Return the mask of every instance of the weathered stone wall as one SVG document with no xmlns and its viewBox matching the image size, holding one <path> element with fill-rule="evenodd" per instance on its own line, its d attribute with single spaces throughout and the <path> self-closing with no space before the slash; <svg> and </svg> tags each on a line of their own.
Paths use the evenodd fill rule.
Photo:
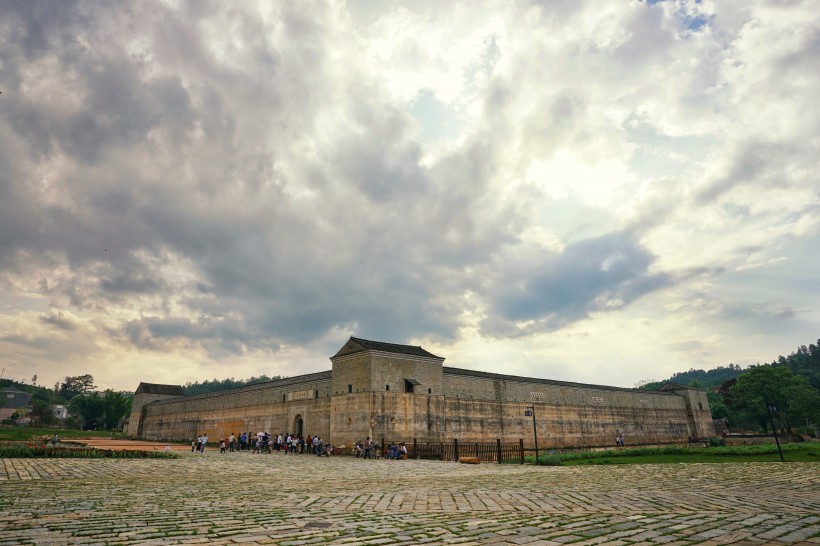
<svg viewBox="0 0 820 546">
<path fill-rule="evenodd" d="M 131 436 L 136 436 L 140 434 L 138 429 L 143 408 L 148 404 L 156 401 L 168 399 L 179 398 L 178 396 L 172 396 L 161 394 L 149 394 L 141 393 L 134 396 L 132 404 L 132 409 L 127 426 L 124 430 L 124 433 Z"/>
<path fill-rule="evenodd" d="M 373 356 L 371 390 L 375 392 L 384 391 L 394 393 L 405 393 L 405 380 L 412 380 L 418 382 L 414 386 L 414 392 L 418 394 L 430 394 L 439 395 L 443 394 L 443 376 L 441 362 L 429 359 L 409 357 L 397 357 L 393 355 L 378 354 Z"/>
<path fill-rule="evenodd" d="M 331 421 L 331 438 L 336 443 L 348 445 L 371 434 L 378 439 L 430 442 L 450 441 L 454 439 L 465 442 L 488 442 L 498 438 L 505 442 L 513 442 L 522 437 L 528 446 L 534 443 L 533 422 L 531 416 L 525 416 L 525 410 L 530 406 L 534 407 L 540 445 L 545 447 L 614 445 L 616 436 L 621 435 L 628 444 L 685 442 L 696 438 L 692 433 L 683 397 L 671 392 L 639 399 L 634 403 L 620 406 L 588 404 L 515 402 L 464 398 L 446 398 L 440 395 L 375 392 L 332 396 Z M 713 436 L 705 432 L 700 438 Z"/>
<path fill-rule="evenodd" d="M 534 444 L 533 418 L 524 414 L 529 405 L 534 408 L 538 432 L 539 444 L 543 447 L 601 446 L 614 445 L 616 436 L 622 435 L 628 444 L 686 442 L 690 437 L 686 413 L 682 408 L 674 409 L 652 408 L 631 409 L 602 406 L 585 406 L 514 402 L 499 402 L 483 400 L 447 399 L 447 437 L 466 442 L 486 442 L 490 438 L 499 438 L 508 443 L 522 437 L 527 445 Z"/>
<path fill-rule="evenodd" d="M 532 418 L 523 416 L 527 406 L 534 406 L 540 441 L 543 445 L 586 446 L 614 444 L 615 437 L 622 434 L 626 442 L 638 443 L 682 442 L 710 437 L 715 435 L 705 392 L 687 388 L 668 392 L 650 391 L 507 376 L 444 367 L 447 421 L 446 432 L 449 437 L 465 441 L 486 441 L 487 435 L 495 431 L 498 438 L 509 440 L 523 437 L 527 442 L 533 439 Z"/>
<path fill-rule="evenodd" d="M 358 353 L 334 359 L 332 366 L 332 395 L 338 395 L 363 392 L 372 390 L 371 373 L 371 359 L 369 355 L 365 353 Z"/>
<path fill-rule="evenodd" d="M 401 393 L 383 391 L 381 392 L 357 393 L 332 397 L 331 430 L 331 437 L 335 443 L 349 445 L 371 434 L 373 438 L 384 438 L 427 441 L 442 441 L 447 437 L 445 427 L 446 410 L 444 397 L 440 395 Z"/>
<path fill-rule="evenodd" d="M 656 408 L 679 409 L 685 407 L 680 397 L 668 392 L 652 391 L 593 385 L 493 374 L 453 368 L 444 368 L 445 397 L 463 399 L 490 400 L 502 402 L 538 402 L 548 404 L 642 408 Z"/>
<path fill-rule="evenodd" d="M 145 406 L 141 432 L 141 437 L 156 440 L 188 440 L 206 432 L 211 440 L 243 432 L 268 432 L 272 434 L 294 432 L 298 418 L 302 418 L 304 434 L 316 435 L 326 438 L 330 433 L 330 392 L 332 387 L 331 372 L 322 372 L 213 393 L 159 401 Z"/>
</svg>

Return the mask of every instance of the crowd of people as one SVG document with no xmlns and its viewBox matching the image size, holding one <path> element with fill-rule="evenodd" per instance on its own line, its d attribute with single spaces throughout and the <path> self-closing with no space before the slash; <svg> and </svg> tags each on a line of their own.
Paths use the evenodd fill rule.
<svg viewBox="0 0 820 546">
<path fill-rule="evenodd" d="M 220 453 L 226 453 L 248 451 L 253 454 L 264 453 L 282 452 L 286 454 L 326 454 L 327 447 L 320 437 L 308 435 L 305 437 L 290 433 L 273 436 L 268 432 L 261 431 L 257 433 L 243 432 L 238 435 L 232 433 L 227 437 L 218 440 Z M 204 453 L 208 442 L 208 435 L 204 432 L 191 442 L 191 452 Z"/>
<path fill-rule="evenodd" d="M 246 451 L 253 454 L 281 452 L 286 455 L 293 454 L 304 454 L 329 455 L 335 451 L 333 446 L 324 443 L 321 437 L 308 435 L 304 436 L 288 433 L 284 435 L 278 434 L 274 436 L 267 432 L 261 431 L 257 433 L 243 432 L 238 435 L 232 433 L 227 437 L 218 440 L 220 454 Z M 358 457 L 369 458 L 382 456 L 381 446 L 373 442 L 369 437 L 364 441 L 356 442 L 352 452 Z M 384 454 L 387 459 L 407 459 L 407 448 L 404 442 L 398 444 L 391 443 Z M 204 454 L 209 440 L 206 432 L 191 441 L 191 451 Z"/>
</svg>

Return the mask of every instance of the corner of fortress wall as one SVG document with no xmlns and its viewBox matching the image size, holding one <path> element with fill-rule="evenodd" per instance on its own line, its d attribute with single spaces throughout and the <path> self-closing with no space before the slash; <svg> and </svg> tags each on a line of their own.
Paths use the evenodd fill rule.
<svg viewBox="0 0 820 546">
<path fill-rule="evenodd" d="M 141 429 L 143 417 L 143 410 L 146 405 L 159 400 L 174 399 L 184 399 L 185 396 L 142 393 L 134 395 L 132 404 L 132 408 L 127 427 L 124 431 L 127 436 L 131 438 L 142 437 Z"/>
</svg>

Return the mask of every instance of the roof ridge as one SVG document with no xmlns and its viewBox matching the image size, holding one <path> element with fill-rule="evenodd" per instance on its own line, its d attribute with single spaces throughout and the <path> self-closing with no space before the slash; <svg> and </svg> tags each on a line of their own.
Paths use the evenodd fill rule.
<svg viewBox="0 0 820 546">
<path fill-rule="evenodd" d="M 370 340 L 353 336 L 349 339 L 359 345 L 366 350 L 380 351 L 389 353 L 428 358 L 433 358 L 443 360 L 443 358 L 433 354 L 423 348 L 419 345 L 412 345 Z"/>
</svg>

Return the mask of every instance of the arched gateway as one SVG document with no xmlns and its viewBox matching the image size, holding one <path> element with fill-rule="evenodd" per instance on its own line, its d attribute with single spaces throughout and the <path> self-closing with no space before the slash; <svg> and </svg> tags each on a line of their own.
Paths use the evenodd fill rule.
<svg viewBox="0 0 820 546">
<path fill-rule="evenodd" d="M 660 392 L 497 374 L 443 366 L 444 359 L 416 346 L 393 344 L 351 337 L 330 360 L 333 369 L 209 394 L 184 396 L 180 387 L 141 383 L 134 397 L 134 404 L 127 431 L 129 435 L 154 440 L 190 440 L 191 431 L 207 432 L 210 437 L 221 438 L 236 430 L 268 431 L 272 434 L 291 432 L 304 436 L 307 422 L 310 432 L 333 444 L 350 446 L 367 436 L 390 441 L 458 442 L 517 442 L 521 437 L 527 445 L 533 444 L 533 413 L 537 416 L 538 444 L 557 447 L 614 445 L 616 436 L 623 436 L 627 444 L 684 442 L 712 437 L 714 429 L 705 392 L 682 385 L 668 384 Z"/>
</svg>

